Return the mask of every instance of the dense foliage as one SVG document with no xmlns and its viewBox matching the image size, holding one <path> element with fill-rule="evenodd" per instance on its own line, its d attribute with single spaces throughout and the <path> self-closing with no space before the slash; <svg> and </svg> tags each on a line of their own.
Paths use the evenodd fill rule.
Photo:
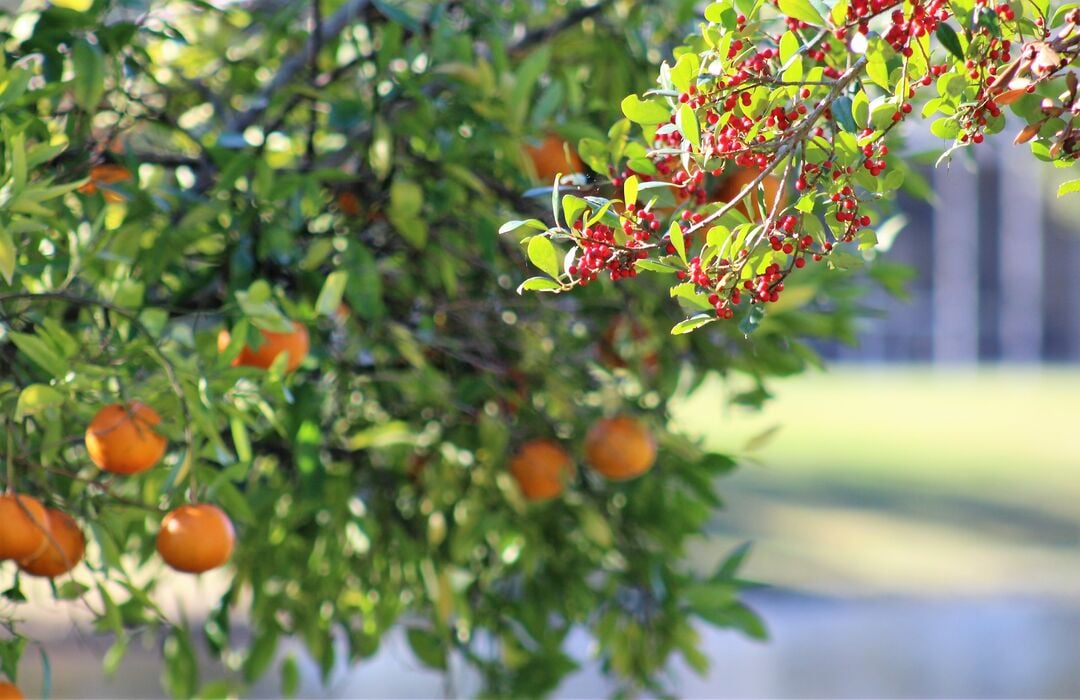
<svg viewBox="0 0 1080 700">
<path fill-rule="evenodd" d="M 696 26 L 694 3 L 392 2 L 233 3 L 54 0 L 0 16 L 0 368 L 0 415 L 5 489 L 37 499 L 5 497 L 0 548 L 18 561 L 0 562 L 0 671 L 14 681 L 29 640 L 21 634 L 32 569 L 46 573 L 81 563 L 51 580 L 53 596 L 93 610 L 99 631 L 116 636 L 105 670 L 116 668 L 137 635 L 163 640 L 166 689 L 176 696 L 228 694 L 271 669 L 280 638 L 296 635 L 328 675 L 341 637 L 350 660 L 372 655 L 388 630 L 403 627 L 419 660 L 442 670 L 453 653 L 475 667 L 491 694 L 525 696 L 549 693 L 576 664 L 561 648 L 570 629 L 584 626 L 595 636 L 602 666 L 628 687 L 663 689 L 662 671 L 676 653 L 703 669 L 695 625 L 702 621 L 763 636 L 762 624 L 739 599 L 741 549 L 712 571 L 685 561 L 687 544 L 719 504 L 713 481 L 734 466 L 731 456 L 704 453 L 667 421 L 667 401 L 714 371 L 730 376 L 734 402 L 755 406 L 767 396 L 764 380 L 816 362 L 807 338 L 852 339 L 859 287 L 854 277 L 808 271 L 749 337 L 730 324 L 712 334 L 667 335 L 678 316 L 659 277 L 626 287 L 599 284 L 561 297 L 515 294 L 529 267 L 517 240 L 499 233 L 501 221 L 542 216 L 549 196 L 524 196 L 551 175 L 531 148 L 582 142 L 581 158 L 601 174 L 627 156 L 639 174 L 658 167 L 618 113 L 619 103 L 650 131 L 670 113 L 663 99 L 621 101 L 651 84 L 657 61 Z M 169 619 L 160 606 L 179 570 L 205 570 L 230 556 L 227 591 L 205 620 Z M 524 444 L 540 439 L 571 455 L 562 494 L 540 502 L 508 466 Z M 48 567 L 11 543 L 35 536 L 39 504 L 52 509 L 45 548 L 59 552 Z M 194 649 L 201 644 L 233 667 L 227 681 L 201 686 Z M 628 460 L 604 466 L 605 442 L 596 424 L 640 447 Z M 701 62 L 682 58 L 662 87 L 688 90 Z M 198 522 L 215 547 L 194 551 L 177 538 Z M 732 35 L 711 24 L 684 57 Z M 610 196 L 595 176 L 579 175 L 572 187 Z M 543 270 L 561 263 L 537 245 L 527 248 Z M 279 664 L 285 689 L 296 686 L 296 661 Z M 709 107 L 695 102 L 678 131 Z M 875 276 L 895 285 L 896 273 L 877 266 Z M 826 63 L 845 55 L 837 40 Z"/>
</svg>

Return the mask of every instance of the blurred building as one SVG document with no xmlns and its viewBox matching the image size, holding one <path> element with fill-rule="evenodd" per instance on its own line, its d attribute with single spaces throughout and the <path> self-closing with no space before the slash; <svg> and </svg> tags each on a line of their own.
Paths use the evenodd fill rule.
<svg viewBox="0 0 1080 700">
<path fill-rule="evenodd" d="M 876 291 L 868 301 L 882 315 L 865 320 L 859 348 L 829 347 L 824 355 L 837 360 L 877 362 L 934 362 L 943 364 L 1069 362 L 1080 362 L 1080 194 L 1056 197 L 1059 183 L 1080 176 L 1080 168 L 1056 169 L 1033 158 L 1027 147 L 1011 145 L 1008 130 L 975 149 L 976 162 L 966 157 L 955 158 L 951 164 L 921 169 L 937 197 L 937 205 L 901 195 L 898 205 L 909 221 L 884 259 L 911 265 L 917 273 L 909 286 L 910 299 L 898 300 Z M 945 150 L 941 141 L 925 136 L 912 138 L 912 151 Z"/>
</svg>

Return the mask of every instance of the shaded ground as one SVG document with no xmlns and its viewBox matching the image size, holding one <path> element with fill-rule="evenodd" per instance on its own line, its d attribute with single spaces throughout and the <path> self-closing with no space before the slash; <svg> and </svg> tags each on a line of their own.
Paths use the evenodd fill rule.
<svg viewBox="0 0 1080 700">
<path fill-rule="evenodd" d="M 845 600 L 772 591 L 756 593 L 750 601 L 767 619 L 772 637 L 768 644 L 753 643 L 731 632 L 701 629 L 713 663 L 709 675 L 703 679 L 677 665 L 670 678 L 678 696 L 689 698 L 957 698 L 1080 698 L 1080 608 L 1021 598 L 914 599 L 892 598 Z M 411 656 L 401 635 L 390 635 L 378 656 L 352 669 L 339 668 L 328 687 L 320 687 L 314 663 L 303 661 L 301 698 L 443 698 L 444 680 L 421 667 Z M 110 698 L 160 697 L 156 651 L 135 650 L 111 683 L 101 679 L 100 660 L 108 644 L 90 638 L 82 643 L 53 643 L 55 697 Z M 591 663 L 561 687 L 558 698 L 608 697 L 613 689 Z M 453 687 L 454 695 L 468 698 L 476 693 L 475 679 L 459 674 Z M 572 636 L 569 647 L 578 659 L 590 657 L 589 638 L 581 634 Z M 252 697 L 277 697 L 279 693 L 273 673 Z M 38 669 L 27 664 L 23 687 L 38 688 Z"/>
</svg>

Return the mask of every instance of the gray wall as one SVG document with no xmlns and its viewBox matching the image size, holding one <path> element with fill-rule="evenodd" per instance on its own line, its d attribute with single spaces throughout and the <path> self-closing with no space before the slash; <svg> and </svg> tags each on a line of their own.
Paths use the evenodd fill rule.
<svg viewBox="0 0 1080 700">
<path fill-rule="evenodd" d="M 937 206 L 901 195 L 897 204 L 910 221 L 883 259 L 912 266 L 917 274 L 909 286 L 910 298 L 905 302 L 876 290 L 868 299 L 868 305 L 884 312 L 883 317 L 864 320 L 859 348 L 824 346 L 820 350 L 832 360 L 860 362 L 932 362 L 942 364 L 1080 362 L 1080 194 L 1057 199 L 1058 183 L 1080 176 L 1080 168 L 1057 169 L 1035 160 L 1027 149 L 1010 145 L 1007 132 L 979 147 L 976 161 L 966 157 L 937 168 L 920 168 L 940 200 Z M 943 149 L 935 139 L 914 138 L 912 151 Z"/>
</svg>

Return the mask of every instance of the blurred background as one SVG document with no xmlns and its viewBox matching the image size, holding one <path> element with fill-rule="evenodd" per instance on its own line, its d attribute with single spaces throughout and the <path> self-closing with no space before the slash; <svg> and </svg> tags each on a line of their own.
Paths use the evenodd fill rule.
<svg viewBox="0 0 1080 700">
<path fill-rule="evenodd" d="M 1057 183 L 1072 173 L 1050 170 L 1002 143 L 981 150 L 979 162 L 924 172 L 947 209 L 904 201 L 907 224 L 888 256 L 914 268 L 907 301 L 880 295 L 855 347 L 823 346 L 829 369 L 770 385 L 774 396 L 760 413 L 729 405 L 727 396 L 745 389 L 717 379 L 679 400 L 672 414 L 675 429 L 702 438 L 711 449 L 743 455 L 743 466 L 722 484 L 726 503 L 697 544 L 692 564 L 707 570 L 740 542 L 754 542 L 747 574 L 767 584 L 748 598 L 768 624 L 769 642 L 702 628 L 713 667 L 705 679 L 680 666 L 670 672 L 681 696 L 692 697 L 1079 697 L 1080 684 L 1080 274 L 1080 202 L 1055 199 Z M 161 694 L 157 650 L 145 650 L 106 681 L 99 672 L 107 641 L 70 633 L 79 613 L 40 608 L 37 635 L 52 642 L 54 695 L 62 697 L 147 697 Z M 476 691 L 475 679 L 459 673 L 447 682 L 414 660 L 403 637 L 390 635 L 377 658 L 357 668 L 339 668 L 328 687 L 320 686 L 315 663 L 301 662 L 301 697 L 403 697 L 468 696 Z M 597 697 L 612 692 L 589 662 L 588 639 L 580 634 L 570 644 L 584 667 L 559 690 L 559 697 Z M 178 578 L 176 608 L 200 619 L 203 602 L 220 593 L 222 581 L 206 577 L 198 582 Z M 254 695 L 271 698 L 280 692 L 272 673 Z M 961 266 L 971 248 L 980 250 L 978 268 Z M 914 139 L 913 154 L 936 147 Z M 26 664 L 31 687 L 41 669 Z"/>
</svg>

